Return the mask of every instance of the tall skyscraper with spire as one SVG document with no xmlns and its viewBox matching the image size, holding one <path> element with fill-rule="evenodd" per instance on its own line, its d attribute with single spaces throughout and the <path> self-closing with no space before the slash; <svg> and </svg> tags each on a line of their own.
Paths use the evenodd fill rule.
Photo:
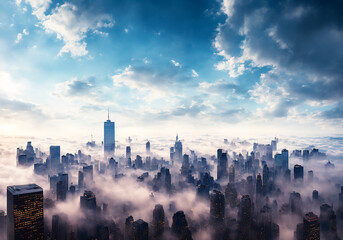
<svg viewBox="0 0 343 240">
<path fill-rule="evenodd" d="M 113 156 L 114 155 L 115 147 L 115 123 L 110 120 L 109 115 L 109 109 L 108 112 L 108 119 L 105 123 L 104 121 L 104 153 L 105 157 Z"/>
</svg>

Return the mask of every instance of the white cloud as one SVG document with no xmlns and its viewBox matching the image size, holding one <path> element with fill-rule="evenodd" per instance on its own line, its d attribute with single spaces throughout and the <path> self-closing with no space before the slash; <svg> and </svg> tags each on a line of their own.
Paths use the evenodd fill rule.
<svg viewBox="0 0 343 240">
<path fill-rule="evenodd" d="M 81 10 L 75 5 L 71 3 L 65 3 L 56 7 L 51 13 L 52 14 L 45 15 L 46 10 L 50 6 L 51 2 L 50 0 L 25 0 L 25 2 L 30 4 L 33 10 L 33 14 L 40 20 L 40 24 L 47 33 L 56 33 L 58 38 L 64 42 L 64 45 L 58 54 L 59 56 L 65 53 L 70 53 L 72 57 L 84 56 L 88 54 L 87 48 L 87 44 L 85 40 L 88 32 L 92 32 L 96 34 L 107 36 L 109 34 L 98 30 L 98 29 L 113 27 L 114 22 L 111 16 L 107 14 L 94 14 L 94 12 L 88 11 L 83 9 Z"/>
<path fill-rule="evenodd" d="M 180 63 L 175 61 L 176 60 L 171 60 L 171 61 L 174 65 L 176 67 L 180 67 L 181 68 L 182 67 Z"/>
<path fill-rule="evenodd" d="M 30 33 L 25 29 L 23 29 L 22 33 L 18 33 L 17 36 L 16 40 L 14 42 L 17 44 L 22 40 L 23 36 L 23 35 L 27 35 Z"/>
<path fill-rule="evenodd" d="M 194 78 L 199 76 L 199 75 L 193 68 L 192 71 L 192 77 L 194 77 Z"/>
</svg>

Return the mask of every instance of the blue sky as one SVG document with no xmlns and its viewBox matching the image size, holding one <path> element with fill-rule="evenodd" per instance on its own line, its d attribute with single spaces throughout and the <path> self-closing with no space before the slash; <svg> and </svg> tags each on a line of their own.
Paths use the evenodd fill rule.
<svg viewBox="0 0 343 240">
<path fill-rule="evenodd" d="M 343 53 L 341 44 L 343 40 L 343 19 L 339 11 L 343 4 L 339 1 L 272 1 L 202 0 L 192 1 L 176 0 L 172 1 L 108 0 L 93 1 L 89 0 L 65 1 L 39 0 L 3 0 L 0 4 L 0 135 L 38 135 L 82 137 L 93 134 L 100 140 L 102 123 L 106 118 L 107 106 L 111 111 L 111 119 L 116 122 L 119 136 L 180 133 L 201 134 L 222 133 L 254 135 L 302 134 L 309 135 L 342 134 L 343 103 Z"/>
</svg>

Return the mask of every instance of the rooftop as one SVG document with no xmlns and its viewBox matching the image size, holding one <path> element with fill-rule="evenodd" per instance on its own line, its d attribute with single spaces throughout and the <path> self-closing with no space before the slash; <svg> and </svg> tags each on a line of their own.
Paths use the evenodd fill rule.
<svg viewBox="0 0 343 240">
<path fill-rule="evenodd" d="M 26 194 L 31 193 L 35 193 L 42 192 L 43 190 L 41 187 L 35 184 L 27 184 L 25 185 L 20 185 L 8 186 L 7 189 L 9 191 L 14 195 Z"/>
</svg>

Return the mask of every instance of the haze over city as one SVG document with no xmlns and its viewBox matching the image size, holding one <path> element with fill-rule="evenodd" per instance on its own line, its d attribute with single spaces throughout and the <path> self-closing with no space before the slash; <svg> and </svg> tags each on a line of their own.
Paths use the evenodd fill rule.
<svg viewBox="0 0 343 240">
<path fill-rule="evenodd" d="M 145 0 L 2 0 L 0 4 L 0 240 L 96 240 L 189 240 L 193 239 L 272 240 L 338 240 L 343 238 L 343 32 L 342 1 L 248 0 L 177 0 L 171 1 Z"/>
</svg>

